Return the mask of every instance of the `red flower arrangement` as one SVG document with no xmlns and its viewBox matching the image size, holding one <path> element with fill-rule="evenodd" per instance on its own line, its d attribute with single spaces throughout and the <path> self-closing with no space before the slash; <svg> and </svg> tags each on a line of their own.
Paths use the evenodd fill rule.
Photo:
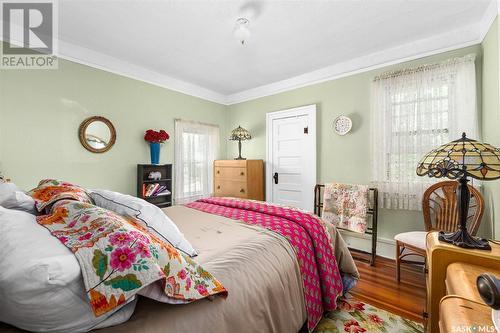
<svg viewBox="0 0 500 333">
<path fill-rule="evenodd" d="M 157 131 L 150 129 L 145 132 L 144 139 L 149 142 L 152 143 L 162 143 L 169 139 L 169 135 L 166 131 L 162 130 Z"/>
</svg>

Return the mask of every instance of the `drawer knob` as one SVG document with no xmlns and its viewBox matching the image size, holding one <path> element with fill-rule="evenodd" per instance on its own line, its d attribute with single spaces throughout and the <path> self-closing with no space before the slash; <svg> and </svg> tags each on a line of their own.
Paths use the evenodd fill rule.
<svg viewBox="0 0 500 333">
<path fill-rule="evenodd" d="M 220 189 L 220 185 L 216 187 L 218 188 L 216 189 Z"/>
<path fill-rule="evenodd" d="M 500 310 L 500 280 L 496 278 L 493 274 L 489 273 L 486 273 L 479 275 L 476 282 L 478 291 L 481 297 L 486 304 L 496 310 Z"/>
<path fill-rule="evenodd" d="M 240 193 L 244 193 L 245 191 L 246 190 L 242 189 L 241 188 Z"/>
<path fill-rule="evenodd" d="M 244 176 L 244 172 L 241 172 L 240 175 L 243 176 Z"/>
<path fill-rule="evenodd" d="M 217 170 L 217 174 L 220 174 L 220 170 Z"/>
</svg>

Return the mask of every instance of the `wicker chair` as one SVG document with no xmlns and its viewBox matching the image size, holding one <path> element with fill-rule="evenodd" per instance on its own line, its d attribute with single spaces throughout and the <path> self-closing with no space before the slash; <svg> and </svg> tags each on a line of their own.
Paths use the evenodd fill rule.
<svg viewBox="0 0 500 333">
<path fill-rule="evenodd" d="M 440 231 L 451 232 L 457 230 L 459 225 L 456 193 L 459 183 L 455 181 L 445 181 L 434 184 L 425 191 L 422 202 L 423 214 L 426 231 L 415 231 L 402 233 L 395 236 L 396 244 L 396 278 L 399 283 L 400 279 L 400 267 L 401 263 L 405 263 L 422 264 L 422 261 L 415 261 L 404 259 L 408 256 L 418 256 L 423 257 L 425 263 L 426 249 L 426 236 L 429 231 Z M 472 235 L 476 234 L 479 227 L 484 210 L 484 200 L 478 190 L 469 185 L 471 198 L 467 220 L 467 228 Z"/>
</svg>

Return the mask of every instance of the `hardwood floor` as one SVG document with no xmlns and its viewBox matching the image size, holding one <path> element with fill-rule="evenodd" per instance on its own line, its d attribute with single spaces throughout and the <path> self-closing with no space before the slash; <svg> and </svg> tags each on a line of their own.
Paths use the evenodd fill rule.
<svg viewBox="0 0 500 333">
<path fill-rule="evenodd" d="M 378 256 L 374 267 L 366 263 L 356 259 L 357 266 L 361 276 L 357 286 L 350 293 L 358 299 L 374 306 L 415 321 L 423 322 L 423 314 L 426 297 L 425 280 L 425 276 L 421 266 L 403 264 L 401 267 L 401 282 L 398 284 L 395 278 L 396 267 L 395 261 Z M 360 257 L 356 252 L 355 256 Z"/>
</svg>

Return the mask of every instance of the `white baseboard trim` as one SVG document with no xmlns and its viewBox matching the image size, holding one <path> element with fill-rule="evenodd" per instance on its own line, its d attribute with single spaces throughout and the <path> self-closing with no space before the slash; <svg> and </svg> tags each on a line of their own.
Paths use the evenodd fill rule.
<svg viewBox="0 0 500 333">
<path fill-rule="evenodd" d="M 349 248 L 357 249 L 368 252 L 371 252 L 371 235 L 360 234 L 342 230 L 341 233 L 343 238 L 347 244 Z M 395 242 L 393 239 L 381 238 L 379 237 L 377 241 L 377 255 L 383 257 L 391 259 L 395 259 Z"/>
</svg>

